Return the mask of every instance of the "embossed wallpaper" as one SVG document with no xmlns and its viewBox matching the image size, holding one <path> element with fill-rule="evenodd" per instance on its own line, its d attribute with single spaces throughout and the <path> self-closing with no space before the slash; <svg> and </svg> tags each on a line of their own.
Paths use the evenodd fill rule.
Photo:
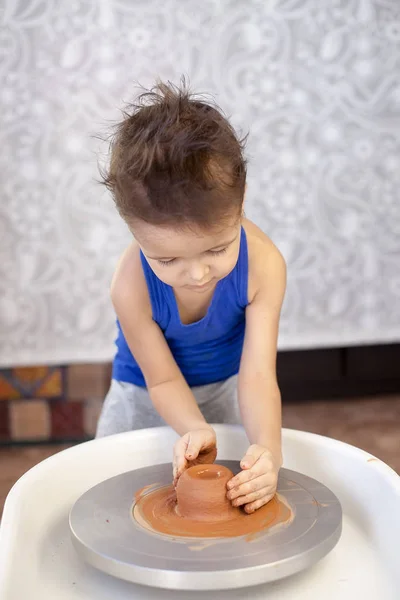
<svg viewBox="0 0 400 600">
<path fill-rule="evenodd" d="M 280 347 L 290 349 L 400 340 L 400 6 L 399 0 L 201 0 L 0 0 L 0 366 L 8 365 L 108 360 L 113 356 L 114 318 L 107 290 L 118 255 L 130 238 L 105 191 L 95 182 L 104 147 L 94 138 L 119 116 L 118 109 L 133 97 L 135 81 L 149 86 L 158 76 L 178 83 L 181 74 L 188 75 L 195 90 L 212 93 L 238 129 L 250 133 L 247 152 L 250 163 L 246 211 L 278 245 L 288 261 L 288 288 L 281 324 Z"/>
</svg>

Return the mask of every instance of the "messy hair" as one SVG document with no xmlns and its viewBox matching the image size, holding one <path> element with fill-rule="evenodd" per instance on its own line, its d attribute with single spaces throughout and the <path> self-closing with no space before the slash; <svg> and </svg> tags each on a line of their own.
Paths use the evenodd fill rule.
<svg viewBox="0 0 400 600">
<path fill-rule="evenodd" d="M 229 122 L 216 105 L 193 95 L 183 79 L 180 87 L 160 82 L 150 90 L 142 92 L 133 104 L 123 111 L 123 119 L 117 125 L 110 141 L 110 160 L 108 169 L 102 173 L 102 181 L 111 192 L 119 213 L 129 225 L 141 220 L 154 225 L 194 225 L 206 228 L 232 217 L 237 211 L 237 217 L 241 215 L 246 179 L 246 162 L 243 155 L 245 140 L 239 139 Z"/>
</svg>

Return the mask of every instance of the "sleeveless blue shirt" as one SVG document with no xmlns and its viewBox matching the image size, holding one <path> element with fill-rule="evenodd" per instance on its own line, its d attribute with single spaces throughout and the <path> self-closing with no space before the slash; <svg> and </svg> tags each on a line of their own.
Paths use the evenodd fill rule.
<svg viewBox="0 0 400 600">
<path fill-rule="evenodd" d="M 172 287 L 162 282 L 153 272 L 142 252 L 141 260 L 151 302 L 153 319 L 159 326 L 182 373 L 190 387 L 209 384 L 224 380 L 238 373 L 243 346 L 245 326 L 245 309 L 248 304 L 248 255 L 246 234 L 242 226 L 238 260 L 233 270 L 216 285 L 213 296 L 206 315 L 199 321 L 186 325 L 181 322 L 177 304 Z M 113 364 L 113 379 L 131 383 L 141 387 L 147 387 L 143 375 L 130 350 L 117 319 L 118 335 L 116 341 L 117 350 Z"/>
</svg>

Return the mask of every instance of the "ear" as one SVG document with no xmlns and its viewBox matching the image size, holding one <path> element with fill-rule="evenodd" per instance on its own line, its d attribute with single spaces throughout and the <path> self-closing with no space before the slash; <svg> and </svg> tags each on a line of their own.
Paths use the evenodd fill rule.
<svg viewBox="0 0 400 600">
<path fill-rule="evenodd" d="M 245 218 L 245 212 L 244 207 L 246 202 L 247 184 L 246 182 L 243 196 L 242 207 L 241 218 Z"/>
<path fill-rule="evenodd" d="M 241 213 L 241 219 L 247 218 L 246 217 L 246 216 L 244 208 L 245 202 L 245 198 L 243 201 Z"/>
</svg>

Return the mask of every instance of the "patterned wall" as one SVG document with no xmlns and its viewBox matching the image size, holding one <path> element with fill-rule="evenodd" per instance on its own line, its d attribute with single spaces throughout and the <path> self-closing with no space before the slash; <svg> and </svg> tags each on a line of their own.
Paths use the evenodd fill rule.
<svg viewBox="0 0 400 600">
<path fill-rule="evenodd" d="M 108 361 L 113 354 L 114 320 L 108 296 L 108 287 L 115 261 L 129 238 L 106 193 L 96 184 L 98 151 L 104 151 L 93 136 L 118 116 L 117 107 L 131 98 L 135 79 L 148 86 L 157 75 L 177 81 L 182 73 L 188 74 L 196 90 L 212 92 L 238 128 L 251 131 L 248 152 L 250 163 L 247 212 L 280 246 L 289 264 L 289 283 L 281 329 L 281 349 L 400 340 L 400 120 L 400 3 L 396 0 L 246 0 L 184 0 L 71 0 L 63 3 L 50 0 L 0 0 L 0 339 L 0 366 Z"/>
</svg>

